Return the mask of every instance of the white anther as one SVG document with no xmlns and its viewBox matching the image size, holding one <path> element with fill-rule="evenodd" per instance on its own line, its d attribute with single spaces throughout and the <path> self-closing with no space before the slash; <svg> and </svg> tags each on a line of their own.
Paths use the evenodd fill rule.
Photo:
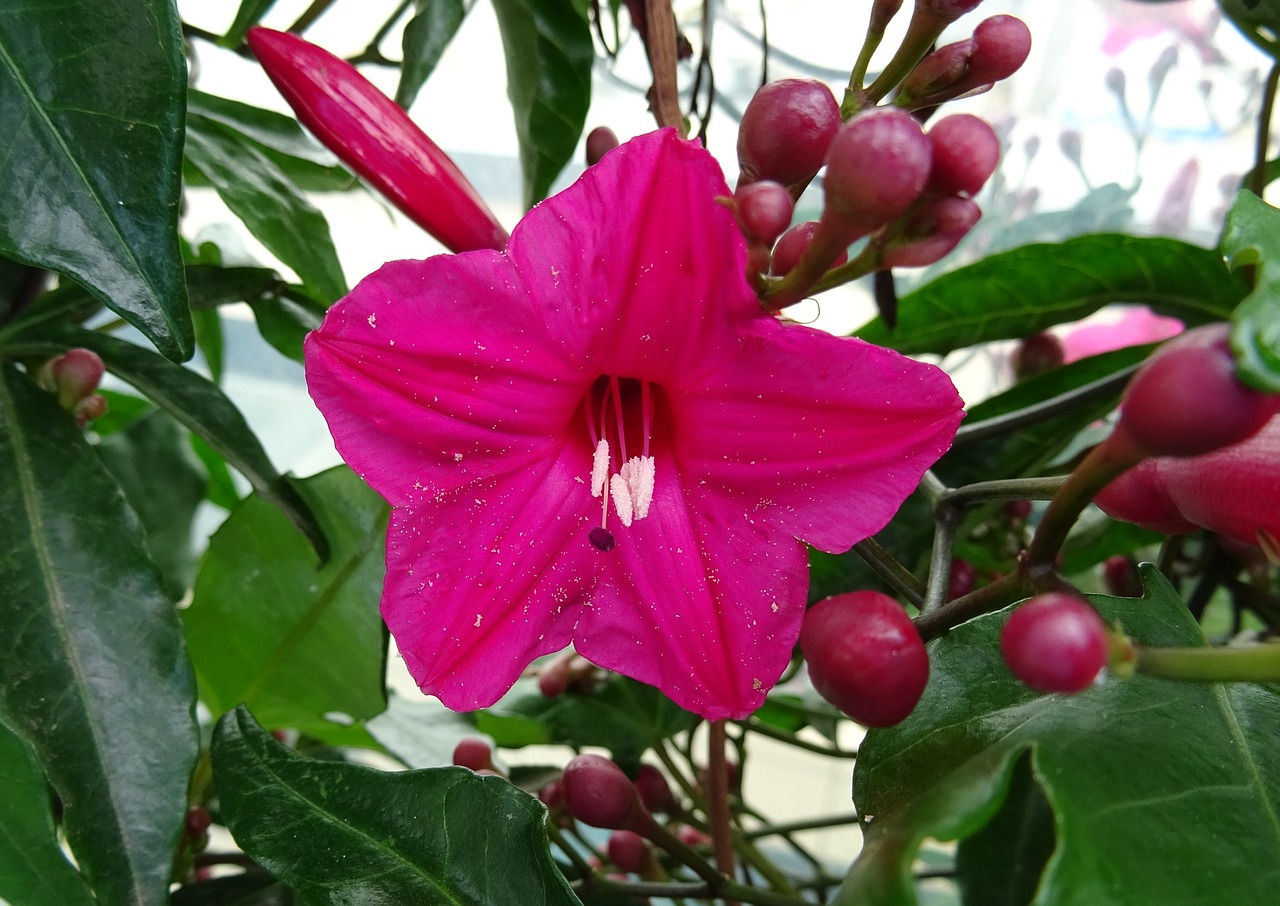
<svg viewBox="0 0 1280 906">
<path fill-rule="evenodd" d="M 603 495 L 609 470 L 610 455 L 608 441 L 602 438 L 597 444 L 593 456 L 591 479 L 591 490 L 593 497 L 599 497 Z"/>
<path fill-rule="evenodd" d="M 634 507 L 634 518 L 639 519 L 647 516 L 654 492 L 655 482 L 655 462 L 652 456 L 643 456 L 630 458 L 621 468 L 620 475 L 628 487 L 629 495 Z"/>
<path fill-rule="evenodd" d="M 628 527 L 632 524 L 634 511 L 630 488 L 621 474 L 615 474 L 610 478 L 609 487 L 614 506 L 618 516 L 623 525 Z"/>
</svg>

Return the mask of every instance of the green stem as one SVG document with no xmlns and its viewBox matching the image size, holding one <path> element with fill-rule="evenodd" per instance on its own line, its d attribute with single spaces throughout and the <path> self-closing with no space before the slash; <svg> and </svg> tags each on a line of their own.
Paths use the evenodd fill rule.
<svg viewBox="0 0 1280 906">
<path fill-rule="evenodd" d="M 1077 406 L 1116 395 L 1122 390 L 1139 366 L 1134 365 L 1107 376 L 1027 407 L 961 427 L 957 432 L 953 446 L 957 447 L 1008 433 L 1049 419 Z"/>
<path fill-rule="evenodd" d="M 926 594 L 920 608 L 921 616 L 935 611 L 944 604 L 949 589 L 955 532 L 962 515 L 962 507 L 949 504 L 944 500 L 936 508 L 934 514 L 935 529 L 930 558 L 929 572 Z"/>
<path fill-rule="evenodd" d="M 1001 577 L 986 585 L 951 601 L 931 612 L 920 616 L 914 621 L 921 638 L 927 641 L 972 618 L 998 610 L 1022 598 L 1028 597 L 1034 589 L 1024 572 L 1021 570 Z"/>
<path fill-rule="evenodd" d="M 896 592 L 918 607 L 922 604 L 926 589 L 919 579 L 904 566 L 879 542 L 874 537 L 865 539 L 854 545 L 853 550 L 872 570 Z"/>
<path fill-rule="evenodd" d="M 1267 154 L 1272 116 L 1278 89 L 1280 89 L 1280 59 L 1274 61 L 1266 79 L 1256 135 L 1255 156 L 1255 165 L 1249 176 L 1249 189 L 1260 198 L 1263 196 L 1267 182 L 1266 175 Z"/>
<path fill-rule="evenodd" d="M 323 15 L 333 4 L 336 0 L 314 0 L 311 4 L 287 30 L 291 33 L 301 35 Z"/>
<path fill-rule="evenodd" d="M 726 898 L 759 906 L 802 906 L 807 902 L 801 898 L 743 885 L 729 879 L 696 883 L 670 882 L 620 881 L 595 875 L 589 885 L 594 890 L 636 897 L 711 899 Z"/>
<path fill-rule="evenodd" d="M 877 103 L 906 78 L 926 54 L 946 25 L 917 4 L 901 44 L 889 62 L 870 86 L 853 94 L 852 98 L 845 98 L 849 110 L 842 109 L 842 114 L 846 119 L 859 110 Z"/>
<path fill-rule="evenodd" d="M 973 483 L 954 489 L 948 489 L 944 492 L 943 499 L 947 504 L 963 506 L 981 502 L 1044 499 L 1051 499 L 1066 480 L 1065 476 L 997 480 Z"/>
<path fill-rule="evenodd" d="M 836 746 L 825 746 L 807 741 L 768 724 L 756 718 L 749 718 L 743 725 L 748 730 L 810 752 L 832 758 L 847 759 L 855 759 L 858 754 L 857 750 L 842 749 Z"/>
<path fill-rule="evenodd" d="M 850 813 L 777 824 L 745 832 L 744 836 L 751 840 L 779 834 L 787 834 L 801 831 L 825 829 L 859 823 L 860 817 L 855 813 Z"/>
<path fill-rule="evenodd" d="M 1051 500 L 1037 527 L 1027 551 L 1025 564 L 1030 571 L 1033 580 L 1041 573 L 1052 571 L 1054 560 L 1069 531 L 1083 510 L 1102 489 L 1119 475 L 1145 458 L 1121 423 L 1106 439 L 1091 450 L 1066 479 Z"/>
<path fill-rule="evenodd" d="M 1207 682 L 1274 682 L 1280 680 L 1280 643 L 1264 643 L 1241 647 L 1153 648 L 1137 646 L 1136 671 L 1163 678 Z"/>
</svg>

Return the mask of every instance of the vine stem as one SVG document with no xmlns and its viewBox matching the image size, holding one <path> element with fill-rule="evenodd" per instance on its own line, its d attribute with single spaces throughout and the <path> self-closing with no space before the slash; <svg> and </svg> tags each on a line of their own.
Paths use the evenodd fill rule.
<svg viewBox="0 0 1280 906">
<path fill-rule="evenodd" d="M 729 808 L 729 789 L 726 753 L 727 736 L 725 722 L 719 720 L 709 723 L 708 752 L 708 781 L 707 798 L 708 816 L 711 828 L 716 864 L 721 873 L 731 878 L 736 874 L 732 842 L 732 829 Z"/>
<path fill-rule="evenodd" d="M 1137 646 L 1136 671 L 1169 679 L 1217 682 L 1273 682 L 1280 679 L 1280 643 L 1262 643 L 1254 645 L 1237 647 L 1160 648 Z"/>
<path fill-rule="evenodd" d="M 334 4 L 335 0 L 315 0 L 310 5 L 287 30 L 291 33 L 301 35 L 325 13 Z"/>
<path fill-rule="evenodd" d="M 1256 135 L 1255 156 L 1255 165 L 1249 176 L 1249 190 L 1259 197 L 1263 196 L 1267 182 L 1266 175 L 1266 168 L 1270 126 L 1278 89 L 1280 89 L 1280 59 L 1274 61 L 1266 79 Z"/>
<path fill-rule="evenodd" d="M 687 137 L 685 120 L 680 108 L 677 78 L 677 46 L 674 14 L 670 0 L 645 0 L 647 34 L 645 43 L 653 79 L 650 97 L 650 106 L 659 127 L 675 127 L 681 139 Z"/>
</svg>

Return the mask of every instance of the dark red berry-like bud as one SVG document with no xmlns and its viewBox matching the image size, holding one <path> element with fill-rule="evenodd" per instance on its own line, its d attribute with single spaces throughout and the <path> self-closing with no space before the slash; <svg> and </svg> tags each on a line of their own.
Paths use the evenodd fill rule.
<svg viewBox="0 0 1280 906">
<path fill-rule="evenodd" d="M 762 180 L 740 188 L 734 196 L 734 208 L 738 223 L 744 234 L 750 241 L 770 245 L 789 227 L 794 209 L 794 202 L 786 186 L 771 180 Z"/>
<path fill-rule="evenodd" d="M 659 769 L 649 764 L 642 764 L 637 771 L 634 783 L 643 804 L 651 812 L 668 814 L 676 810 L 676 801 L 667 779 Z"/>
<path fill-rule="evenodd" d="M 997 15 L 984 20 L 975 29 L 973 37 L 974 47 L 970 62 L 968 80 L 972 82 L 972 87 L 997 82 L 1009 77 L 1021 67 L 1029 55 L 1031 46 L 1031 32 L 1022 20 L 1010 15 Z"/>
<path fill-rule="evenodd" d="M 917 120 L 905 111 L 894 108 L 876 108 L 860 113 L 841 126 L 827 153 L 824 183 L 825 201 L 822 224 L 839 223 L 848 233 L 850 239 L 877 229 L 900 215 L 919 197 L 927 182 L 931 166 L 932 149 Z"/>
<path fill-rule="evenodd" d="M 1140 597 L 1143 592 L 1143 587 L 1134 562 L 1131 558 L 1123 555 L 1115 555 L 1106 559 L 1103 563 L 1103 577 L 1108 593 L 1115 596 L 1132 597 Z"/>
<path fill-rule="evenodd" d="M 933 263 L 950 253 L 980 219 L 982 210 L 972 201 L 958 196 L 946 196 L 925 201 L 911 213 L 900 237 L 883 252 L 881 259 L 883 267 L 922 267 Z"/>
<path fill-rule="evenodd" d="M 1030 500 L 1022 499 L 1009 501 L 1005 506 L 1005 511 L 1010 519 L 1019 521 L 1024 520 L 1031 514 L 1033 508 Z"/>
<path fill-rule="evenodd" d="M 69 410 L 76 404 L 96 391 L 105 373 L 104 363 L 97 353 L 85 348 L 75 347 L 45 364 L 48 386 L 57 393 L 60 405 Z"/>
<path fill-rule="evenodd" d="M 972 196 L 978 192 L 994 172 L 1000 157 L 1000 142 L 991 126 L 979 117 L 966 114 L 955 114 L 939 120 L 927 132 L 932 150 L 932 164 L 927 187 L 943 195 L 962 194 Z"/>
<path fill-rule="evenodd" d="M 600 126 L 593 129 L 588 135 L 585 142 L 585 152 L 587 163 L 590 166 L 599 162 L 607 152 L 619 146 L 619 139 L 612 129 L 604 126 Z"/>
<path fill-rule="evenodd" d="M 490 746 L 482 740 L 477 738 L 468 738 L 460 741 L 455 748 L 453 755 L 453 765 L 465 767 L 477 772 L 495 770 Z"/>
<path fill-rule="evenodd" d="M 972 38 L 940 47 L 926 56 L 904 80 L 894 103 L 912 110 L 930 106 L 971 93 L 977 93 L 1006 78 L 1019 69 L 1029 55 L 1031 44 L 1030 31 L 1022 21 L 1012 16 L 1001 15 L 988 18 L 978 25 Z"/>
<path fill-rule="evenodd" d="M 1016 379 L 1021 380 L 1045 372 L 1064 364 L 1065 352 L 1062 342 L 1056 335 L 1046 332 L 1040 332 L 1026 337 L 1015 346 L 1010 358 L 1010 364 Z"/>
<path fill-rule="evenodd" d="M 798 262 L 811 242 L 819 225 L 818 221 L 808 221 L 791 228 L 779 239 L 773 251 L 771 273 L 776 276 L 785 276 Z M 847 262 L 848 256 L 846 252 L 838 256 L 829 266 L 836 267 Z"/>
<path fill-rule="evenodd" d="M 575 653 L 570 650 L 562 653 L 546 663 L 538 671 L 538 685 L 540 693 L 546 697 L 551 698 L 557 697 L 567 691 L 571 681 L 570 663 Z"/>
<path fill-rule="evenodd" d="M 628 829 L 645 813 L 636 788 L 616 764 L 603 756 L 592 754 L 582 754 L 573 758 L 565 768 L 562 780 L 565 805 L 574 817 L 591 826 L 608 829 Z"/>
<path fill-rule="evenodd" d="M 947 597 L 949 601 L 962 596 L 974 589 L 977 575 L 975 568 L 968 561 L 957 559 L 952 562 L 949 578 Z"/>
<path fill-rule="evenodd" d="M 918 9 L 926 10 L 938 19 L 946 21 L 953 21 L 972 10 L 980 4 L 983 0 L 916 0 L 916 5 Z"/>
<path fill-rule="evenodd" d="M 1002 654 L 1012 673 L 1025 684 L 1038 691 L 1053 693 L 1077 693 L 1091 686 L 1107 662 L 1108 652 L 1105 623 L 1093 608 L 1078 598 L 1063 593 L 1051 592 L 1037 596 L 1014 610 L 1001 632 L 1000 643 Z"/>
<path fill-rule="evenodd" d="M 1255 434 L 1280 408 L 1280 395 L 1265 394 L 1244 385 L 1237 379 L 1229 343 L 1229 325 L 1223 323 L 1207 325 L 1184 333 L 1157 350 L 1130 381 L 1122 402 L 1120 426 L 1145 453 L 1154 456 L 1196 456 L 1239 442 Z"/>
<path fill-rule="evenodd" d="M 799 644 L 808 664 L 810 678 L 820 695 L 855 720 L 867 726 L 889 726 L 900 722 L 915 708 L 928 680 L 929 664 L 923 643 L 903 608 L 891 598 L 877 591 L 861 591 L 837 595 L 820 601 L 805 613 Z"/>
<path fill-rule="evenodd" d="M 766 178 L 784 184 L 796 197 L 818 171 L 841 121 L 839 106 L 829 88 L 820 81 L 809 79 L 785 79 L 766 84 L 759 89 L 748 104 L 739 127 L 737 150 L 740 169 L 739 186 Z"/>
<path fill-rule="evenodd" d="M 186 812 L 185 829 L 187 836 L 193 839 L 198 839 L 206 834 L 212 822 L 211 816 L 207 808 L 200 806 L 193 806 Z"/>
<path fill-rule="evenodd" d="M 650 859 L 649 845 L 646 840 L 638 834 L 629 830 L 615 830 L 609 837 L 606 848 L 609 859 L 618 868 L 625 872 L 643 873 L 649 865 Z"/>
</svg>

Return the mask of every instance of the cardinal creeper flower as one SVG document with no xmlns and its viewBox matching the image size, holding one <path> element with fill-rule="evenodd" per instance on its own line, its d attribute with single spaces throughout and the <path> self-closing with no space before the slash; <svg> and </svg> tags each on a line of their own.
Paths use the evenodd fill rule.
<svg viewBox="0 0 1280 906">
<path fill-rule="evenodd" d="M 756 709 L 789 660 L 806 602 L 807 542 L 825 551 L 840 552 L 882 528 L 952 438 L 961 416 L 958 394 L 942 371 L 861 342 L 786 323 L 763 311 L 744 276 L 745 247 L 730 210 L 715 200 L 731 193 L 708 152 L 665 129 L 633 140 L 610 152 L 572 186 L 526 214 L 506 249 L 387 263 L 335 306 L 305 346 L 309 388 L 347 462 L 392 505 L 382 614 L 420 688 L 457 710 L 489 706 L 507 691 L 532 659 L 572 644 L 589 660 L 652 685 L 708 719 L 744 716 Z"/>
</svg>

